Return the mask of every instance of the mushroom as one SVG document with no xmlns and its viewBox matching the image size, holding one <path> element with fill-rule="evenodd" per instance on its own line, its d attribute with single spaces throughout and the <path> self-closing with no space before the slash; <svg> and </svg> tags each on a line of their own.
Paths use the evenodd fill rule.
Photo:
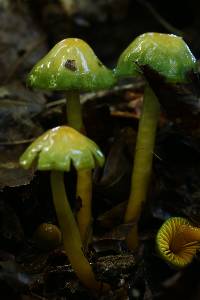
<svg viewBox="0 0 200 300">
<path fill-rule="evenodd" d="M 182 268 L 186 266 L 191 263 L 196 253 L 200 248 L 200 228 L 193 226 L 193 224 L 186 219 L 181 217 L 172 217 L 165 221 L 159 230 L 156 237 L 156 244 L 159 255 L 164 259 L 167 263 L 176 268 Z"/>
<path fill-rule="evenodd" d="M 83 245 L 81 241 L 80 234 L 74 217 L 67 199 L 64 182 L 64 172 L 70 171 L 71 165 L 72 163 L 76 170 L 92 169 L 97 165 L 102 166 L 104 162 L 104 157 L 97 145 L 92 141 L 72 128 L 65 126 L 60 126 L 47 131 L 35 140 L 25 151 L 20 158 L 20 164 L 23 168 L 28 169 L 32 167 L 35 163 L 37 169 L 42 171 L 47 170 L 51 170 L 51 186 L 53 198 L 53 201 L 58 221 L 62 234 L 64 248 L 71 264 L 80 281 L 87 287 L 94 290 L 98 290 L 103 286 L 95 278 L 94 274 L 90 265 L 83 252 Z M 103 288 L 107 288 L 106 284 Z"/>
<path fill-rule="evenodd" d="M 37 246 L 42 249 L 47 250 L 54 249 L 60 245 L 62 238 L 62 236 L 60 230 L 56 225 L 49 223 L 41 223 L 36 229 L 33 235 L 33 239 L 36 243 Z"/>
<path fill-rule="evenodd" d="M 145 33 L 135 39 L 120 56 L 116 69 L 114 70 L 116 77 L 120 78 L 133 76 L 137 76 L 143 73 L 144 66 L 148 68 L 164 78 L 166 82 L 177 84 L 188 81 L 187 73 L 194 69 L 196 61 L 190 50 L 182 38 L 171 34 L 151 33 Z M 127 207 L 124 219 L 125 223 L 133 223 L 132 229 L 128 235 L 127 241 L 130 249 L 135 249 L 138 244 L 137 224 L 141 213 L 142 206 L 146 199 L 152 168 L 152 162 L 154 147 L 157 124 L 160 110 L 160 106 L 157 98 L 148 81 L 146 80 L 147 83 L 145 88 L 144 95 L 143 107 L 139 125 L 131 182 L 131 189 Z"/>
<path fill-rule="evenodd" d="M 68 124 L 72 127 L 81 132 L 84 131 L 84 127 L 82 117 L 80 99 L 80 93 L 82 92 L 95 91 L 103 89 L 107 89 L 114 85 L 116 80 L 113 72 L 104 66 L 87 43 L 80 39 L 74 38 L 69 38 L 61 41 L 54 46 L 47 55 L 38 62 L 33 68 L 28 77 L 27 83 L 30 87 L 48 90 L 56 90 L 65 91 L 66 95 L 67 116 Z M 91 223 L 91 209 L 92 185 L 91 170 L 80 170 L 77 174 L 77 198 L 81 199 L 82 204 L 80 209 L 77 213 L 77 219 L 82 240 L 85 241 L 87 237 Z"/>
<path fill-rule="evenodd" d="M 55 90 L 63 91 L 66 93 L 67 117 L 69 125 L 79 131 L 83 130 L 83 124 L 81 112 L 80 97 L 80 92 L 88 92 L 111 88 L 116 81 L 112 71 L 104 66 L 87 43 L 80 39 L 74 38 L 69 38 L 61 41 L 54 46 L 47 55 L 40 60 L 33 68 L 29 74 L 27 81 L 27 83 L 30 87 L 39 89 L 56 91 Z"/>
</svg>

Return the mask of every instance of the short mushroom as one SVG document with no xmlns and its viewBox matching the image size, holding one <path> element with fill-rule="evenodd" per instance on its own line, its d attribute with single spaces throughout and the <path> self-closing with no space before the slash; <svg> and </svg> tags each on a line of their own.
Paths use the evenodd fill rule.
<svg viewBox="0 0 200 300">
<path fill-rule="evenodd" d="M 200 228 L 195 226 L 190 222 L 186 219 L 181 217 L 172 217 L 165 221 L 159 230 L 156 237 L 156 246 L 159 254 L 167 263 L 176 268 L 182 268 L 186 266 L 191 263 L 196 253 L 200 248 Z"/>
<path fill-rule="evenodd" d="M 49 250 L 54 249 L 60 245 L 61 243 L 62 237 L 60 229 L 55 225 L 50 223 L 41 223 L 36 229 L 33 235 L 33 239 L 35 242 L 38 248 L 40 248 L 43 250 Z"/>
<path fill-rule="evenodd" d="M 66 93 L 67 115 L 69 125 L 79 131 L 83 129 L 83 124 L 81 112 L 80 97 L 80 92 L 88 92 L 111 88 L 116 81 L 111 70 L 104 66 L 87 43 L 80 39 L 74 38 L 68 38 L 61 41 L 54 46 L 47 55 L 40 60 L 33 68 L 29 74 L 27 81 L 28 86 L 39 89 L 56 91 L 55 90 L 63 91 Z"/>
<path fill-rule="evenodd" d="M 81 240 L 79 231 L 74 217 L 67 199 L 63 177 L 65 171 L 69 171 L 72 163 L 76 170 L 92 169 L 97 165 L 102 166 L 104 162 L 104 157 L 97 145 L 92 141 L 72 128 L 65 126 L 60 126 L 47 131 L 39 137 L 25 150 L 20 159 L 20 164 L 23 168 L 28 169 L 35 164 L 37 169 L 42 171 L 47 170 L 51 170 L 51 185 L 54 205 L 62 235 L 64 248 L 71 264 L 80 281 L 87 287 L 94 290 L 98 290 L 103 286 L 95 278 L 94 274 L 90 265 L 83 252 L 83 246 Z M 108 285 L 104 285 L 105 289 Z"/>
<path fill-rule="evenodd" d="M 112 71 L 104 66 L 87 43 L 80 39 L 74 38 L 69 38 L 61 41 L 54 46 L 47 55 L 38 62 L 33 68 L 28 77 L 27 84 L 34 88 L 48 90 L 56 90 L 65 91 L 66 95 L 67 114 L 68 124 L 72 127 L 81 132 L 84 131 L 84 127 L 82 117 L 80 99 L 80 93 L 82 92 L 95 91 L 112 87 L 116 81 Z M 77 219 L 82 240 L 85 241 L 91 224 L 91 210 L 92 182 L 90 170 L 79 170 L 77 176 L 77 198 L 81 199 L 82 204 L 79 211 L 77 213 Z"/>
<path fill-rule="evenodd" d="M 151 33 L 145 33 L 135 39 L 120 56 L 117 66 L 114 72 L 119 79 L 124 77 L 137 76 L 144 73 L 142 68 L 147 67 L 163 77 L 166 81 L 174 84 L 188 81 L 187 75 L 189 71 L 193 70 L 196 61 L 190 50 L 182 38 L 171 34 Z M 130 249 L 135 249 L 138 244 L 137 222 L 140 216 L 143 203 L 145 202 L 152 169 L 152 162 L 157 124 L 160 110 L 160 106 L 157 97 L 147 81 L 144 93 L 144 97 L 142 113 L 139 125 L 132 176 L 131 185 L 131 189 L 127 207 L 124 219 L 125 223 L 133 223 L 133 228 L 130 232 L 127 239 L 128 245 Z"/>
</svg>

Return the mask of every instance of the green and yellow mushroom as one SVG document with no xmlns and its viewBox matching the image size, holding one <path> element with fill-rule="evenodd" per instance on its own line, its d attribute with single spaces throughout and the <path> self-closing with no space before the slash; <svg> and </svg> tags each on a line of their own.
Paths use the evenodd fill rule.
<svg viewBox="0 0 200 300">
<path fill-rule="evenodd" d="M 69 38 L 61 41 L 54 46 L 47 55 L 40 60 L 33 68 L 29 74 L 27 81 L 28 86 L 38 89 L 55 91 L 56 90 L 62 91 L 66 93 L 67 114 L 68 124 L 72 127 L 79 131 L 81 131 L 84 127 L 82 119 L 80 100 L 80 92 L 91 92 L 104 89 L 108 89 L 114 85 L 116 80 L 111 70 L 106 67 L 102 63 L 97 57 L 94 52 L 86 42 L 80 39 L 74 38 Z"/>
<path fill-rule="evenodd" d="M 173 83 L 185 83 L 189 80 L 187 74 L 195 68 L 196 59 L 182 38 L 171 34 L 151 33 L 145 33 L 136 38 L 121 55 L 118 61 L 117 67 L 114 71 L 116 77 L 120 79 L 124 77 L 138 76 L 143 73 L 143 67 L 146 66 L 157 74 L 162 76 L 166 82 Z M 131 189 L 127 207 L 124 219 L 125 223 L 133 223 L 133 227 L 128 236 L 127 241 L 130 249 L 135 249 L 138 244 L 138 235 L 137 228 L 138 222 L 141 212 L 142 206 L 146 199 L 152 168 L 152 162 L 157 124 L 160 111 L 160 106 L 155 92 L 151 87 L 147 79 L 144 94 L 143 107 L 139 125 L 134 161 L 131 184 Z"/>
<path fill-rule="evenodd" d="M 20 159 L 20 164 L 23 168 L 28 169 L 35 165 L 36 169 L 42 171 L 51 170 L 51 186 L 54 205 L 59 225 L 61 230 L 64 247 L 69 260 L 76 274 L 82 283 L 87 287 L 93 290 L 101 290 L 102 284 L 96 280 L 90 264 L 83 253 L 83 246 L 78 228 L 67 198 L 64 181 L 64 172 L 70 171 L 72 164 L 77 171 L 87 169 L 92 169 L 97 165 L 102 166 L 104 162 L 104 157 L 98 146 L 92 141 L 74 129 L 67 126 L 60 126 L 47 131 L 39 137 L 25 150 Z M 105 283 L 102 288 L 107 288 Z"/>
</svg>

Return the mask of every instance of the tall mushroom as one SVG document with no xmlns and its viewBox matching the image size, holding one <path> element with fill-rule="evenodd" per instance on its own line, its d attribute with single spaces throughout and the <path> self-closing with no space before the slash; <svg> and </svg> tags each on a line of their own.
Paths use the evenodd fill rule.
<svg viewBox="0 0 200 300">
<path fill-rule="evenodd" d="M 187 75 L 194 67 L 196 61 L 190 50 L 182 38 L 171 34 L 151 33 L 145 33 L 135 39 L 120 56 L 116 69 L 114 70 L 116 77 L 120 78 L 133 76 L 137 76 L 144 73 L 142 70 L 147 67 L 155 73 L 163 77 L 165 81 L 173 84 L 180 83 L 184 83 L 188 81 Z M 156 94 L 156 90 L 152 89 L 147 79 L 144 93 L 144 97 L 142 113 L 139 126 L 134 161 L 131 184 L 131 189 L 127 207 L 124 219 L 125 223 L 133 223 L 133 227 L 128 236 L 128 245 L 130 249 L 135 249 L 138 244 L 137 224 L 140 216 L 143 203 L 145 202 L 152 168 L 152 161 L 155 139 L 157 124 L 160 110 L 160 106 Z"/>
<path fill-rule="evenodd" d="M 97 165 L 102 166 L 104 162 L 104 157 L 97 145 L 92 141 L 72 128 L 65 126 L 62 126 L 49 130 L 36 139 L 26 150 L 22 155 L 20 159 L 20 164 L 23 168 L 27 169 L 35 164 L 37 169 L 42 171 L 47 170 L 51 170 L 51 185 L 54 205 L 56 212 L 63 239 L 64 248 L 71 264 L 76 274 L 82 283 L 87 287 L 94 290 L 100 290 L 102 284 L 97 281 L 90 265 L 83 252 L 83 247 L 79 231 L 74 217 L 67 199 L 63 177 L 65 172 L 69 171 L 72 163 L 77 171 L 87 169 L 93 169 Z M 105 289 L 108 285 L 104 285 Z"/>
<path fill-rule="evenodd" d="M 104 66 L 87 43 L 80 39 L 74 38 L 69 38 L 61 41 L 54 46 L 47 55 L 43 58 L 34 66 L 29 75 L 27 82 L 30 87 L 48 90 L 55 90 L 64 91 L 66 95 L 67 115 L 68 125 L 79 131 L 84 131 L 84 126 L 82 118 L 80 99 L 80 93 L 82 92 L 95 91 L 112 87 L 116 81 L 111 70 L 110 70 Z M 77 174 L 77 197 L 81 198 L 82 205 L 77 214 L 77 218 L 82 240 L 86 240 L 88 230 L 91 224 L 91 207 L 92 187 L 91 170 L 80 171 Z"/>
</svg>

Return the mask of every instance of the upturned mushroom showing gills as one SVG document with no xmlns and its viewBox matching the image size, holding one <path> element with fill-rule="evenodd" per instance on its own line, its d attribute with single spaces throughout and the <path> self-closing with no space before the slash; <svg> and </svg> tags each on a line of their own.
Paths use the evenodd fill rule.
<svg viewBox="0 0 200 300">
<path fill-rule="evenodd" d="M 27 169 L 34 165 L 35 165 L 38 170 L 51 170 L 51 186 L 54 205 L 62 235 L 64 247 L 69 260 L 75 272 L 82 283 L 87 287 L 93 290 L 99 290 L 102 288 L 102 284 L 97 281 L 90 265 L 83 252 L 83 247 L 79 231 L 74 217 L 67 199 L 63 177 L 65 172 L 70 171 L 71 165 L 72 163 L 76 170 L 92 169 L 97 165 L 102 166 L 104 162 L 104 156 L 96 144 L 92 141 L 77 131 L 67 126 L 62 126 L 49 130 L 39 137 L 25 150 L 20 159 L 20 164 L 23 168 Z M 103 288 L 107 288 L 107 284 L 103 284 Z"/>
<path fill-rule="evenodd" d="M 179 217 L 173 217 L 165 221 L 159 230 L 156 237 L 156 246 L 159 254 L 167 263 L 176 268 L 182 268 L 186 266 L 191 263 L 196 253 L 200 248 L 200 228 L 192 225 L 187 219 Z"/>
<path fill-rule="evenodd" d="M 155 72 L 154 73 L 162 76 L 166 82 L 175 83 L 186 83 L 188 80 L 188 72 L 193 70 L 196 61 L 190 50 L 182 38 L 171 34 L 151 33 L 145 33 L 135 39 L 121 55 L 116 68 L 114 72 L 117 78 L 136 76 L 143 73 L 143 68 L 147 67 Z M 144 93 L 143 106 L 142 112 L 139 124 L 135 153 L 131 184 L 131 189 L 125 216 L 124 223 L 133 223 L 133 228 L 130 232 L 127 239 L 128 245 L 130 249 L 136 248 L 138 244 L 137 224 L 141 213 L 142 206 L 145 201 L 150 180 L 155 139 L 157 124 L 160 110 L 160 106 L 156 95 L 156 91 L 152 90 L 149 83 L 147 82 Z"/>
</svg>

